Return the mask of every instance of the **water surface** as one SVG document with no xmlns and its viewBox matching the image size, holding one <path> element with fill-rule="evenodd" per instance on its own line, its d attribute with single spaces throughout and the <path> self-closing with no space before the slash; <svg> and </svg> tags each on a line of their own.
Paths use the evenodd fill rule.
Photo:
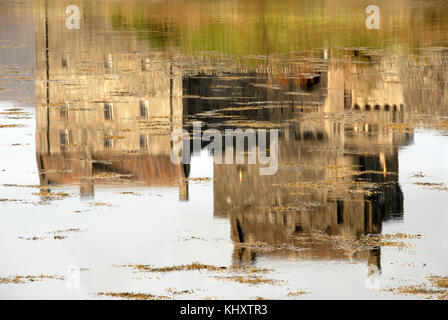
<svg viewBox="0 0 448 320">
<path fill-rule="evenodd" d="M 2 1 L 0 8 L 0 251 L 0 298 L 43 299 L 158 298 L 165 299 L 360 299 L 447 298 L 447 289 L 441 283 L 448 267 L 447 214 L 444 205 L 448 189 L 448 89 L 448 6 L 441 1 L 377 1 L 381 14 L 380 30 L 365 28 L 367 1 L 130 1 L 36 0 L 32 1 Z M 275 175 L 259 175 L 260 164 L 218 164 L 204 144 L 192 154 L 190 164 L 174 164 L 170 159 L 170 132 L 182 128 L 193 134 L 193 122 L 200 121 L 203 129 L 278 129 L 278 169 Z M 81 12 L 80 29 L 66 29 L 66 6 L 77 5 Z"/>
</svg>

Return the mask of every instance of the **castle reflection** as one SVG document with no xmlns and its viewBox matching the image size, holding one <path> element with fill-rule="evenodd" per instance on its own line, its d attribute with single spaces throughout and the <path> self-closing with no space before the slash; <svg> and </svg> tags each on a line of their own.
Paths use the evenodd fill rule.
<svg viewBox="0 0 448 320">
<path fill-rule="evenodd" d="M 367 234 L 380 234 L 384 221 L 403 218 L 403 195 L 398 182 L 398 149 L 413 141 L 413 132 L 406 130 L 394 130 L 395 126 L 405 123 L 408 114 L 399 84 L 387 81 L 380 75 L 394 71 L 384 69 L 384 65 L 396 67 L 385 57 L 361 67 L 348 59 L 335 63 L 330 59 L 327 71 L 309 74 L 253 74 L 248 78 L 241 74 L 224 77 L 213 76 L 183 79 L 190 95 L 210 98 L 190 98 L 184 101 L 184 110 L 218 110 L 220 116 L 241 116 L 245 121 L 230 119 L 227 123 L 213 119 L 213 112 L 198 117 L 212 127 L 223 128 L 251 124 L 250 120 L 257 120 L 259 125 L 268 127 L 276 124 L 280 129 L 279 148 L 279 170 L 274 176 L 259 175 L 259 165 L 214 165 L 214 217 L 230 219 L 231 237 L 235 244 L 234 259 L 236 264 L 254 261 L 259 255 L 289 258 L 331 260 L 339 259 L 364 261 L 368 263 L 371 277 L 375 278 L 381 270 L 380 247 L 367 250 L 347 249 L 333 246 L 327 239 L 334 236 L 340 240 L 356 240 Z M 227 102 L 211 98 L 225 95 L 240 107 L 225 108 Z M 254 77 L 259 82 L 269 86 L 254 86 Z M 370 74 L 378 74 L 379 78 L 371 78 Z M 216 91 L 212 88 L 226 89 Z"/>
<path fill-rule="evenodd" d="M 448 105 L 446 91 L 441 89 L 447 73 L 433 75 L 448 55 L 446 51 L 432 51 L 430 68 L 418 60 L 407 61 L 398 52 L 388 53 L 365 49 L 325 49 L 291 55 L 286 62 L 273 57 L 264 57 L 253 66 L 226 69 L 224 59 L 215 61 L 215 67 L 199 68 L 194 63 L 194 57 L 183 56 L 174 49 L 156 50 L 139 40 L 135 32 L 121 33 L 115 30 L 107 15 L 94 15 L 84 22 L 89 26 L 76 31 L 63 29 L 64 17 L 50 12 L 65 12 L 66 1 L 35 1 L 35 18 L 36 154 L 42 188 L 65 184 L 79 185 L 81 197 L 94 197 L 95 188 L 110 186 L 161 186 L 178 188 L 180 200 L 188 200 L 189 166 L 172 164 L 170 134 L 174 129 L 189 128 L 192 120 L 201 120 L 206 126 L 221 129 L 238 127 L 279 128 L 279 171 L 273 176 L 259 176 L 259 165 L 234 165 L 214 164 L 214 217 L 230 219 L 235 263 L 253 262 L 259 254 L 308 259 L 351 259 L 366 261 L 374 275 L 381 269 L 380 248 L 352 251 L 333 247 L 319 235 L 358 240 L 364 234 L 379 234 L 385 221 L 403 218 L 403 195 L 398 182 L 399 165 L 398 154 L 399 148 L 413 142 L 413 130 L 407 126 L 411 116 L 428 113 L 442 115 L 447 112 L 440 106 Z M 270 250 L 260 250 L 260 243 L 270 245 Z M 80 6 L 85 11 L 94 8 Z"/>
</svg>

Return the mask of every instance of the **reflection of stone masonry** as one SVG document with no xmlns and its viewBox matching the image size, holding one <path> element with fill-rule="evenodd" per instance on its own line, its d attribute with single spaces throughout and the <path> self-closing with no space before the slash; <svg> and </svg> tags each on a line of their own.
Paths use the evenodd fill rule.
<svg viewBox="0 0 448 320">
<path fill-rule="evenodd" d="M 323 90 L 322 97 L 299 95 L 299 101 L 290 100 L 277 109 L 253 111 L 259 120 L 275 120 L 302 117 L 300 121 L 288 125 L 279 143 L 280 171 L 274 176 L 259 176 L 257 166 L 231 166 L 215 165 L 215 179 L 226 183 L 214 183 L 215 216 L 230 218 L 233 238 L 235 244 L 234 258 L 238 261 L 253 260 L 261 249 L 263 254 L 286 255 L 315 259 L 359 259 L 367 261 L 369 268 L 369 280 L 374 279 L 381 267 L 381 248 L 360 252 L 334 247 L 326 241 L 326 236 L 337 236 L 340 240 L 359 239 L 362 234 L 380 234 L 383 221 L 400 218 L 403 211 L 403 197 L 398 181 L 398 148 L 413 141 L 413 131 L 400 130 L 400 125 L 406 124 L 410 115 L 426 114 L 446 116 L 446 97 L 444 87 L 448 74 L 441 66 L 446 60 L 447 53 L 435 52 L 431 58 L 434 63 L 431 70 L 416 62 L 412 67 L 412 78 L 397 57 L 387 55 L 364 64 L 352 63 L 347 59 L 338 63 L 331 60 L 326 74 L 322 74 L 318 85 L 312 85 L 312 92 Z M 329 116 L 329 120 L 316 119 L 315 115 L 304 114 L 299 105 L 319 104 L 321 112 Z M 305 250 L 288 250 L 280 245 L 286 243 Z M 291 81 L 274 94 L 291 90 Z M 269 254 L 259 242 L 275 246 Z M 348 121 L 340 120 L 343 114 L 351 114 L 353 118 Z M 260 101 L 273 101 L 272 96 L 266 95 Z M 372 182 L 377 189 L 372 192 L 368 191 Z M 307 92 L 306 88 L 294 88 L 300 92 Z"/>
<path fill-rule="evenodd" d="M 425 99 L 431 100 L 435 111 L 438 102 L 447 102 L 444 91 L 436 89 L 429 91 L 423 88 L 438 88 L 440 76 L 446 79 L 446 74 L 433 77 L 431 72 L 421 67 L 410 76 L 400 60 L 390 55 L 359 57 L 359 53 L 348 54 L 343 60 L 331 59 L 326 70 L 313 75 L 312 70 L 306 70 L 307 75 L 289 74 L 276 82 L 276 76 L 260 77 L 263 68 L 243 74 L 229 74 L 210 76 L 184 76 L 171 55 L 153 52 L 133 38 L 114 38 L 113 31 L 101 17 L 93 24 L 105 29 L 50 32 L 64 25 L 63 16 L 45 15 L 44 1 L 36 1 L 35 31 L 36 45 L 37 158 L 42 185 L 80 183 L 82 195 L 92 195 L 94 185 L 117 183 L 169 186 L 179 185 L 181 199 L 188 199 L 188 190 L 184 179 L 188 174 L 188 167 L 172 165 L 169 156 L 171 146 L 169 132 L 184 125 L 182 117 L 230 107 L 249 106 L 243 111 L 222 109 L 222 115 L 241 116 L 246 119 L 281 125 L 279 148 L 279 172 L 273 176 L 260 176 L 258 165 L 214 165 L 214 215 L 230 219 L 237 260 L 253 260 L 258 250 L 250 246 L 259 241 L 269 244 L 288 243 L 307 250 L 293 251 L 305 258 L 333 259 L 358 258 L 367 261 L 373 267 L 380 268 L 380 249 L 358 252 L 336 250 L 326 242 L 308 238 L 317 232 L 347 239 L 358 239 L 363 233 L 380 233 L 383 221 L 402 216 L 403 197 L 398 182 L 398 148 L 413 140 L 412 131 L 396 130 L 396 126 L 406 122 L 411 111 L 424 112 Z M 201 117 L 208 126 L 235 127 L 245 122 L 239 118 Z M 65 3 L 52 2 L 59 12 L 64 12 Z M 287 251 L 280 249 L 271 253 L 282 255 Z M 418 70 L 426 76 L 419 79 Z"/>
<path fill-rule="evenodd" d="M 382 65 L 373 64 L 356 71 L 357 64 L 345 63 L 339 65 L 330 63 L 328 73 L 321 74 L 319 81 L 299 87 L 293 80 L 272 90 L 251 86 L 250 80 L 239 79 L 232 81 L 216 78 L 183 80 L 192 95 L 200 93 L 209 97 L 217 95 L 252 98 L 243 102 L 243 106 L 255 106 L 239 112 L 230 109 L 227 114 L 244 116 L 249 119 L 272 122 L 289 122 L 281 132 L 279 144 L 279 172 L 273 176 L 259 176 L 258 165 L 214 165 L 215 217 L 228 217 L 231 221 L 232 238 L 235 242 L 235 260 L 253 260 L 258 252 L 260 243 L 271 245 L 292 244 L 305 250 L 294 251 L 274 248 L 271 254 L 295 254 L 304 258 L 335 259 L 352 258 L 366 260 L 373 271 L 380 269 L 380 248 L 363 252 L 347 251 L 333 248 L 327 241 L 312 236 L 322 233 L 326 236 L 339 236 L 342 240 L 357 239 L 364 234 L 381 232 L 382 221 L 402 216 L 403 197 L 398 181 L 398 148 L 412 141 L 412 133 L 393 130 L 393 126 L 405 122 L 406 112 L 402 97 L 403 88 L 382 78 L 372 79 L 363 76 L 377 71 L 379 76 L 385 72 Z M 189 99 L 184 102 L 184 109 L 199 111 L 218 109 L 225 113 L 225 103 L 219 100 Z M 266 106 L 274 105 L 276 101 L 280 103 L 273 108 L 255 108 L 259 105 Z M 340 116 L 350 113 L 351 119 L 344 121 Z M 367 90 L 372 84 L 378 86 Z M 290 91 L 299 93 L 291 96 Z M 214 88 L 221 89 L 215 93 Z M 217 121 L 212 119 L 210 125 Z"/>
<path fill-rule="evenodd" d="M 188 174 L 182 166 L 175 166 L 170 161 L 169 154 L 171 149 L 170 136 L 171 130 L 182 127 L 182 91 L 180 71 L 164 58 L 132 40 L 123 42 L 122 38 L 116 39 L 106 32 L 86 30 L 67 30 L 61 32 L 65 17 L 45 14 L 44 2 L 36 1 L 35 22 L 36 49 L 37 156 L 42 184 L 80 183 L 82 195 L 93 194 L 94 184 L 120 183 L 165 186 L 180 184 L 180 197 L 187 200 L 188 190 L 183 178 Z M 52 10 L 64 12 L 64 3 L 52 2 Z M 97 24 L 102 26 L 107 24 L 104 18 L 98 18 Z M 59 32 L 52 32 L 56 28 Z"/>
</svg>

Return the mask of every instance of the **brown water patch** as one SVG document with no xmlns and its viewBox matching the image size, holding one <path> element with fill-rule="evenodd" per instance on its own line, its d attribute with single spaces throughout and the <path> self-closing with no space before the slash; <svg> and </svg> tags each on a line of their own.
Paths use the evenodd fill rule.
<svg viewBox="0 0 448 320">
<path fill-rule="evenodd" d="M 29 275 L 25 276 L 15 275 L 16 276 L 2 277 L 0 279 L 0 284 L 13 284 L 11 283 L 17 284 L 21 284 L 25 283 L 41 281 L 50 279 L 57 280 L 64 280 L 64 277 L 56 275 L 46 275 L 40 274 L 42 275 L 33 276 Z"/>
<path fill-rule="evenodd" d="M 170 300 L 171 298 L 167 296 L 154 295 L 150 294 L 143 293 L 123 292 L 100 292 L 95 295 L 100 296 L 106 296 L 110 297 L 127 299 L 136 300 Z"/>
<path fill-rule="evenodd" d="M 300 290 L 299 291 L 291 292 L 288 293 L 287 296 L 292 297 L 297 297 L 302 295 L 309 294 L 309 292 L 304 291 Z"/>
<path fill-rule="evenodd" d="M 268 269 L 261 269 L 253 267 L 247 266 L 234 266 L 228 267 L 222 266 L 206 265 L 195 262 L 188 265 L 183 265 L 162 267 L 156 268 L 149 265 L 138 265 L 134 264 L 122 265 L 118 267 L 127 267 L 132 268 L 138 271 L 149 272 L 160 272 L 164 273 L 165 272 L 186 271 L 203 270 L 216 272 L 216 271 L 220 272 L 225 271 L 237 271 L 253 273 L 259 273 L 268 272 Z"/>
<path fill-rule="evenodd" d="M 15 124 L 10 124 L 8 125 L 0 125 L 0 128 L 14 128 L 25 127 L 25 125 Z"/>
<path fill-rule="evenodd" d="M 277 285 L 281 284 L 281 281 L 276 280 L 272 279 L 268 279 L 254 276 L 215 276 L 214 278 L 219 280 L 230 281 L 238 282 L 244 284 L 246 284 L 252 286 L 264 284 L 273 285 Z"/>
</svg>

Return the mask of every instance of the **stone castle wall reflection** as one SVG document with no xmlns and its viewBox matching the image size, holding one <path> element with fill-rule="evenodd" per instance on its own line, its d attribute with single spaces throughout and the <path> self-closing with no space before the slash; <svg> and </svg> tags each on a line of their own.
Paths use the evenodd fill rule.
<svg viewBox="0 0 448 320">
<path fill-rule="evenodd" d="M 258 254 L 309 259 L 355 259 L 367 262 L 374 275 L 381 269 L 381 248 L 361 252 L 335 248 L 326 240 L 326 236 L 355 240 L 366 234 L 380 234 L 384 221 L 401 218 L 403 214 L 403 196 L 398 181 L 399 164 L 398 155 L 399 148 L 413 142 L 413 130 L 405 126 L 411 118 L 423 114 L 445 114 L 439 106 L 448 103 L 440 78 L 447 79 L 446 71 L 433 72 L 447 60 L 447 52 L 433 52 L 433 67 L 424 66 L 417 60 L 408 60 L 395 53 L 380 53 L 366 49 L 316 51 L 296 61 L 283 63 L 269 57 L 255 67 L 226 70 L 218 59 L 216 69 L 184 68 L 186 61 L 195 61 L 194 57 L 183 56 L 174 49 L 156 50 L 141 42 L 132 32 L 123 34 L 115 30 L 106 16 L 94 16 L 86 28 L 75 31 L 60 29 L 64 24 L 64 16 L 48 15 L 45 1 L 36 1 L 35 17 L 36 93 L 37 116 L 36 151 L 42 187 L 57 184 L 79 184 L 81 196 L 93 196 L 95 186 L 122 185 L 165 186 L 179 187 L 180 200 L 188 200 L 188 167 L 171 164 L 169 154 L 172 146 L 169 135 L 172 130 L 189 126 L 191 119 L 201 119 L 208 127 L 227 128 L 258 126 L 280 128 L 279 153 L 279 171 L 274 176 L 259 176 L 259 165 L 214 165 L 214 217 L 230 219 L 235 263 L 252 262 Z M 64 11 L 64 2 L 50 2 L 52 10 Z"/>
<path fill-rule="evenodd" d="M 45 2 L 41 1 L 40 10 L 35 11 L 37 128 L 36 136 L 37 156 L 42 185 L 80 183 L 82 196 L 93 195 L 95 185 L 112 184 L 114 176 L 127 178 L 115 180 L 128 184 L 138 184 L 156 186 L 177 185 L 186 174 L 185 169 L 170 162 L 170 132 L 182 126 L 182 87 L 180 70 L 161 54 L 151 51 L 131 37 L 127 38 L 115 37 L 107 32 L 112 32 L 105 17 L 99 18 L 92 22 L 99 29 L 63 30 L 59 32 L 65 21 L 63 16 L 48 15 L 44 6 Z M 185 200 L 188 196 L 187 186 L 180 182 L 180 197 Z M 64 12 L 64 3 L 52 2 L 51 10 Z"/>
</svg>

